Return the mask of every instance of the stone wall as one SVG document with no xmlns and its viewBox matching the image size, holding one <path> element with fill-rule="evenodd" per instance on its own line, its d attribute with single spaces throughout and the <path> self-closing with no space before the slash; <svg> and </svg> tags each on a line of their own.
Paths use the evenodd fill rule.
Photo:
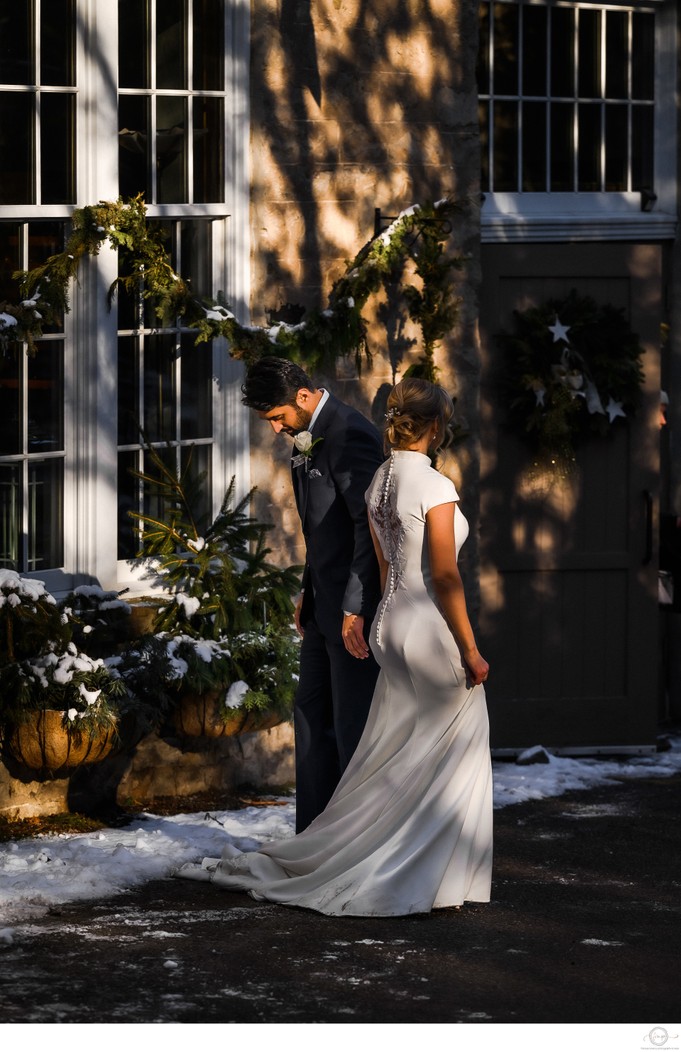
<svg viewBox="0 0 681 1052">
<path fill-rule="evenodd" d="M 479 156 L 475 70 L 477 47 L 477 2 L 473 0 L 315 0 L 253 0 L 251 70 L 252 169 L 252 321 L 263 324 L 267 311 L 287 303 L 324 307 L 331 286 L 374 231 L 374 208 L 391 218 L 413 203 L 453 196 L 466 205 L 450 237 L 452 253 L 467 255 L 468 263 L 457 281 L 461 305 L 458 327 L 436 353 L 441 383 L 457 397 L 457 415 L 470 437 L 449 458 L 445 469 L 463 489 L 467 515 L 475 528 L 478 497 L 478 392 L 477 289 L 479 282 Z M 373 366 L 358 377 L 352 363 L 342 363 L 333 376 L 315 377 L 381 424 L 386 391 L 421 352 L 411 332 L 403 330 L 387 304 L 378 305 L 370 331 Z M 303 550 L 288 477 L 289 442 L 253 419 L 253 482 L 258 488 L 257 515 L 276 524 L 273 545 L 280 561 L 302 562 Z M 478 564 L 474 527 L 467 555 L 473 568 Z"/>
</svg>

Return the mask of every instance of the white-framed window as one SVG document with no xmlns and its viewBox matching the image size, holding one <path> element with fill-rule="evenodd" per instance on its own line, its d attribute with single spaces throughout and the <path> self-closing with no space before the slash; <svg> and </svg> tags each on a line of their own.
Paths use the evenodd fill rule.
<svg viewBox="0 0 681 1052">
<path fill-rule="evenodd" d="M 169 465 L 181 473 L 188 465 L 193 476 L 205 475 L 205 483 L 201 490 L 202 505 L 193 509 L 197 523 L 208 518 L 212 512 L 211 487 L 214 442 L 213 401 L 214 350 L 212 342 L 196 343 L 195 332 L 176 324 L 160 326 L 149 300 L 119 294 L 118 319 L 118 558 L 123 561 L 134 558 L 139 543 L 128 511 L 160 512 L 148 489 L 143 486 L 134 472 L 157 474 L 150 463 L 147 448 L 150 443 Z M 212 226 L 219 221 L 208 219 L 158 220 L 166 236 L 174 269 L 194 281 L 197 287 L 211 288 Z"/>
<path fill-rule="evenodd" d="M 216 203 L 225 201 L 224 166 L 225 142 L 225 21 L 223 0 L 119 0 L 119 25 L 126 29 L 119 37 L 119 183 L 122 197 L 144 192 L 147 203 Z"/>
<path fill-rule="evenodd" d="M 75 0 L 0 0 L 0 301 L 18 302 L 19 284 L 13 274 L 38 265 L 63 248 L 65 235 L 64 215 L 76 199 L 76 35 Z M 0 354 L 0 567 L 39 575 L 64 565 L 64 496 L 68 426 L 64 411 L 66 362 L 68 353 L 63 323 L 46 331 L 35 356 L 28 356 L 15 347 Z"/>
<path fill-rule="evenodd" d="M 248 320 L 248 102 L 249 0 L 0 0 L 0 301 L 17 302 L 16 270 L 30 269 L 63 247 L 74 207 L 143 193 L 150 220 L 164 227 L 174 266 L 203 295 L 223 294 L 238 316 Z M 117 274 L 116 253 L 104 246 L 96 258 L 82 260 L 64 324 L 46 332 L 33 358 L 20 348 L 0 358 L 0 565 L 42 578 L 57 593 L 79 581 L 96 581 L 106 587 L 141 587 L 127 508 L 143 508 L 142 495 L 128 468 L 145 469 L 141 427 L 148 438 L 183 465 L 193 444 L 195 469 L 206 472 L 206 514 L 215 513 L 233 474 L 240 495 L 249 490 L 248 415 L 240 400 L 241 366 L 231 360 L 223 343 L 195 345 L 194 334 L 176 322 L 162 327 L 146 300 L 117 293 L 109 310 L 106 293 Z"/>
<path fill-rule="evenodd" d="M 64 546 L 63 502 L 66 449 L 64 402 L 65 352 L 64 325 L 60 324 L 45 332 L 33 356 L 9 350 L 0 357 L 0 546 L 0 567 L 35 574 L 63 566 Z M 64 241 L 64 222 L 0 222 L 0 300 L 17 298 L 17 283 L 13 273 L 41 264 L 51 255 L 62 250 Z"/>
<path fill-rule="evenodd" d="M 76 199 L 75 138 L 76 130 L 76 0 L 0 0 L 0 205 L 25 204 L 49 205 L 74 203 Z"/>
<path fill-rule="evenodd" d="M 223 0 L 119 0 L 119 27 L 125 25 L 125 35 L 119 35 L 118 88 L 119 186 L 122 197 L 143 193 L 152 213 L 171 217 L 155 220 L 164 234 L 174 269 L 190 280 L 198 292 L 211 293 L 214 287 L 213 226 L 225 223 L 225 22 Z M 128 511 L 158 512 L 148 492 L 133 473 L 151 470 L 142 438 L 180 472 L 190 456 L 193 470 L 206 476 L 205 495 L 209 493 L 212 474 L 213 430 L 212 396 L 213 344 L 196 344 L 193 334 L 176 323 L 160 326 L 151 303 L 142 298 L 118 294 L 118 560 L 133 559 L 139 543 Z M 174 207 L 191 205 L 191 219 L 171 215 Z M 209 515 L 211 501 L 196 514 Z"/>
<path fill-rule="evenodd" d="M 585 238 L 664 237 L 673 236 L 675 204 L 674 29 L 677 8 L 665 0 L 612 0 L 605 2 L 554 0 L 482 0 L 480 7 L 480 39 L 478 63 L 483 240 L 509 240 L 533 234 L 535 240 L 553 240 L 556 236 Z"/>
</svg>

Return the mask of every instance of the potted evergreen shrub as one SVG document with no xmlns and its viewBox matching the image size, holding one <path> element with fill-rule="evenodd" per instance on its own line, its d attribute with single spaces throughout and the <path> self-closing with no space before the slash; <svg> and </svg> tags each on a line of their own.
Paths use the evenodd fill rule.
<svg viewBox="0 0 681 1052">
<path fill-rule="evenodd" d="M 118 722 L 127 693 L 124 682 L 107 668 L 102 657 L 93 657 L 79 648 L 73 640 L 73 620 L 39 581 L 23 578 L 12 570 L 0 570 L 0 732 L 4 751 L 29 768 L 52 773 L 66 771 L 81 764 L 97 762 L 116 746 Z"/>
<path fill-rule="evenodd" d="M 137 473 L 162 513 L 158 515 L 133 513 L 140 542 L 139 556 L 149 560 L 149 572 L 163 587 L 169 600 L 157 608 L 152 636 L 143 637 L 119 662 L 118 670 L 132 691 L 143 691 L 142 678 L 151 675 L 153 689 L 175 692 L 176 706 L 172 717 L 177 734 L 192 736 L 220 736 L 269 727 L 291 718 L 298 669 L 299 642 L 293 621 L 293 597 L 299 589 L 299 567 L 279 568 L 269 562 L 265 539 L 270 527 L 253 519 L 246 511 L 253 492 L 235 503 L 233 478 L 218 514 L 212 523 L 198 521 L 193 510 L 200 506 L 200 489 L 205 477 L 193 475 L 190 455 L 180 475 L 169 466 L 157 448 L 147 446 L 153 473 Z"/>
</svg>

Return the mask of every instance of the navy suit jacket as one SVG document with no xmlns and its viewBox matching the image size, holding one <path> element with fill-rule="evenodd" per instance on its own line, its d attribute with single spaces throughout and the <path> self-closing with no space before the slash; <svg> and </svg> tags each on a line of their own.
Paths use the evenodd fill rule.
<svg viewBox="0 0 681 1052">
<path fill-rule="evenodd" d="M 303 625 L 313 614 L 322 634 L 340 640 L 344 611 L 363 615 L 367 630 L 380 599 L 379 570 L 369 529 L 365 495 L 376 471 L 384 459 L 379 432 L 363 415 L 330 394 L 314 424 L 312 435 L 316 443 L 310 457 L 301 462 L 295 446 L 291 462 L 294 491 L 306 545 L 306 562 L 303 578 L 304 597 L 301 618 Z"/>
</svg>

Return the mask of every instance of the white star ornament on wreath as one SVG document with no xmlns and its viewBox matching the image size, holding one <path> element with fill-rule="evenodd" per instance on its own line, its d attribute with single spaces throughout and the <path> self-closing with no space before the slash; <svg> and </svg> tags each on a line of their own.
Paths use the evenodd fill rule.
<svg viewBox="0 0 681 1052">
<path fill-rule="evenodd" d="M 626 414 L 623 409 L 621 402 L 615 401 L 611 396 L 605 409 L 609 418 L 609 422 L 612 423 L 616 417 L 626 418 Z"/>
<path fill-rule="evenodd" d="M 570 326 L 566 326 L 561 323 L 557 315 L 556 314 L 554 325 L 548 327 L 549 331 L 553 334 L 553 343 L 563 340 L 566 343 L 570 343 L 567 336 Z"/>
</svg>

